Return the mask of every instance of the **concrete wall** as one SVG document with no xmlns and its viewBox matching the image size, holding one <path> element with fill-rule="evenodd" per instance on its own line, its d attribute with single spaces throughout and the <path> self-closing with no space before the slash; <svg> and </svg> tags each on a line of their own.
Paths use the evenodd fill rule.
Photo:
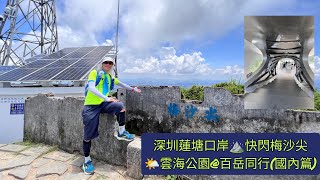
<svg viewBox="0 0 320 180">
<path fill-rule="evenodd" d="M 313 132 L 320 133 L 320 112 L 313 112 L 293 110 L 270 110 L 266 109 L 260 110 L 245 110 L 243 96 L 236 96 L 222 88 L 204 88 L 204 102 L 200 103 L 197 101 L 186 102 L 180 99 L 180 89 L 176 87 L 141 87 L 143 93 L 139 94 L 121 89 L 118 93 L 118 98 L 125 102 L 128 115 L 127 118 L 127 127 L 138 134 L 146 132 L 167 132 L 176 133 L 183 132 L 198 133 L 196 132 L 207 133 L 250 132 L 271 132 L 275 133 L 280 132 Z M 222 175 L 210 176 L 205 175 L 203 176 L 186 176 L 195 180 L 219 179 L 223 180 L 236 179 L 241 179 L 245 180 L 252 179 L 284 179 L 289 180 L 297 179 L 302 180 L 319 178 L 320 176 L 229 176 Z M 139 165 L 134 167 L 137 169 L 134 173 L 136 178 L 141 177 L 141 173 Z M 133 150 L 127 153 L 133 152 L 137 152 Z"/>
<path fill-rule="evenodd" d="M 40 95 L 26 99 L 25 109 L 24 139 L 40 143 L 43 143 L 51 145 L 56 145 L 60 148 L 68 152 L 72 153 L 75 151 L 82 152 L 83 129 L 83 125 L 81 113 L 83 108 L 83 98 L 63 98 L 47 97 L 44 95 Z M 100 116 L 99 133 L 99 137 L 93 140 L 92 143 L 91 155 L 96 158 L 112 164 L 126 166 L 127 163 L 126 158 L 127 148 L 128 142 L 122 141 L 118 141 L 114 136 L 114 131 L 117 125 L 115 117 L 110 115 L 103 114 Z"/>
<path fill-rule="evenodd" d="M 128 115 L 127 118 L 127 127 L 139 134 L 145 132 L 236 132 L 315 132 L 320 133 L 320 112 L 292 110 L 277 110 L 265 109 L 259 110 L 251 109 L 245 110 L 243 96 L 236 96 L 222 88 L 204 88 L 204 102 L 200 103 L 194 102 L 185 102 L 180 99 L 180 89 L 177 87 L 141 87 L 143 93 L 140 94 L 120 89 L 117 97 L 125 103 Z"/>
<path fill-rule="evenodd" d="M 181 100 L 180 96 L 181 92 L 179 87 L 141 87 L 142 93 L 135 93 L 121 89 L 118 90 L 118 98 L 126 104 L 127 116 L 126 128 L 132 133 L 138 134 L 149 132 L 207 132 L 211 133 L 224 132 L 311 132 L 320 133 L 320 112 L 313 112 L 290 110 L 244 110 L 244 102 L 242 96 L 236 96 L 227 91 L 222 88 L 205 88 L 204 93 L 204 102 L 192 101 L 188 102 Z M 81 149 L 83 133 L 83 127 L 81 113 L 83 106 L 83 99 L 79 98 L 57 98 L 40 95 L 26 100 L 24 138 L 33 141 L 56 145 L 69 152 L 78 151 L 82 152 Z M 101 115 L 100 120 L 100 136 L 93 143 L 92 155 L 97 158 L 108 162 L 112 164 L 127 166 L 127 174 L 132 177 L 137 178 L 141 177 L 141 161 L 140 157 L 141 147 L 141 141 L 129 143 L 116 140 L 113 136 L 114 129 L 117 123 L 114 116 Z M 264 179 L 285 179 L 291 176 L 240 176 L 198 176 L 191 178 L 200 179 L 233 179 L 237 178 L 248 179 L 253 179 L 257 178 Z M 315 176 L 293 176 L 289 179 L 303 179 L 308 178 L 315 179 Z"/>
</svg>

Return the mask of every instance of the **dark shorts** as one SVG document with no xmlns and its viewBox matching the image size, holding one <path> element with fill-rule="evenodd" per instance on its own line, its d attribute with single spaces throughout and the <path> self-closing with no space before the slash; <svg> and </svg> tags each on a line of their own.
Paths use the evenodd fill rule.
<svg viewBox="0 0 320 180">
<path fill-rule="evenodd" d="M 98 130 L 100 113 L 106 113 L 116 115 L 124 108 L 124 104 L 121 102 L 104 102 L 99 105 L 85 105 L 83 110 L 82 113 L 84 128 L 84 140 L 90 140 L 95 138 L 99 136 L 99 134 Z"/>
</svg>

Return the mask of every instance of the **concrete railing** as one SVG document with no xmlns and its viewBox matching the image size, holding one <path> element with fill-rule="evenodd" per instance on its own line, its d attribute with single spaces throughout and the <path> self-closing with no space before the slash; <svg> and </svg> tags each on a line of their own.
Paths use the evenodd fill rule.
<svg viewBox="0 0 320 180">
<path fill-rule="evenodd" d="M 143 93 L 140 94 L 120 89 L 117 97 L 125 103 L 127 111 L 127 127 L 139 134 L 149 132 L 209 132 L 213 133 L 218 132 L 305 132 L 313 132 L 320 133 L 320 112 L 313 111 L 291 110 L 279 109 L 275 110 L 271 109 L 244 109 L 244 99 L 242 95 L 233 95 L 228 91 L 222 88 L 212 88 L 206 87 L 204 90 L 204 101 L 198 104 L 183 101 L 181 100 L 179 87 L 141 87 Z"/>
<path fill-rule="evenodd" d="M 118 90 L 118 98 L 126 104 L 126 126 L 130 132 L 138 134 L 152 132 L 205 132 L 209 133 L 238 132 L 313 132 L 320 133 L 320 112 L 289 110 L 244 110 L 244 104 L 243 97 L 234 95 L 222 88 L 205 88 L 204 93 L 204 101 L 201 103 L 191 103 L 180 100 L 180 87 L 141 87 L 142 93 L 134 93 L 122 89 Z M 25 139 L 52 145 L 58 145 L 60 148 L 69 152 L 78 151 L 82 152 L 83 127 L 81 113 L 83 106 L 83 99 L 79 98 L 61 98 L 47 97 L 43 95 L 38 96 L 27 99 L 25 107 Z M 92 156 L 105 161 L 111 164 L 126 166 L 128 175 L 134 178 L 141 177 L 141 154 L 141 142 L 139 138 L 130 143 L 118 140 L 112 136 L 117 125 L 115 117 L 103 114 L 100 118 L 100 122 L 99 129 L 100 135 L 97 139 L 93 140 L 92 152 Z M 196 178 L 209 179 L 214 178 L 211 176 L 200 176 Z M 226 176 L 218 176 L 222 179 L 229 178 Z"/>
<path fill-rule="evenodd" d="M 83 127 L 81 114 L 83 107 L 83 98 L 63 98 L 47 97 L 44 95 L 39 95 L 34 97 L 26 99 L 25 110 L 24 139 L 30 141 L 52 145 L 56 145 L 60 148 L 68 152 L 72 153 L 76 151 L 82 153 Z M 117 140 L 114 136 L 115 128 L 117 128 L 116 118 L 110 115 L 103 114 L 100 116 L 99 131 L 99 138 L 92 140 L 92 145 L 91 154 L 94 158 L 105 161 L 111 164 L 116 165 L 126 166 L 132 162 L 127 162 L 127 148 L 134 151 L 136 146 L 141 143 L 139 137 L 133 142 L 133 147 L 128 146 L 129 142 Z M 136 170 L 127 173 L 133 177 Z M 128 153 L 129 159 L 134 159 L 129 156 L 133 153 Z"/>
</svg>

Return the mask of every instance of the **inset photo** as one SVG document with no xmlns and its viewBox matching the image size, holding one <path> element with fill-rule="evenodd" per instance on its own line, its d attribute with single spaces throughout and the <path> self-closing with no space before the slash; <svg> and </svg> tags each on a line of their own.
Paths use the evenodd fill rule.
<svg viewBox="0 0 320 180">
<path fill-rule="evenodd" d="M 312 16 L 244 16 L 244 75 L 245 82 L 244 109 L 314 109 L 314 17 Z"/>
</svg>

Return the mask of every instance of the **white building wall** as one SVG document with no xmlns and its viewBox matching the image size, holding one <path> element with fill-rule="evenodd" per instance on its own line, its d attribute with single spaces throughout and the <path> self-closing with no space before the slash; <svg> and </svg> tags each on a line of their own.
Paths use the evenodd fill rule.
<svg viewBox="0 0 320 180">
<path fill-rule="evenodd" d="M 23 139 L 24 114 L 10 114 L 10 109 L 12 104 L 23 103 L 24 105 L 26 97 L 34 96 L 40 93 L 50 93 L 55 94 L 53 95 L 57 97 L 74 96 L 83 96 L 84 92 L 84 87 L 48 87 L 44 88 L 40 87 L 33 87 L 29 88 L 0 88 L 0 144 L 4 144 L 22 141 Z"/>
</svg>

